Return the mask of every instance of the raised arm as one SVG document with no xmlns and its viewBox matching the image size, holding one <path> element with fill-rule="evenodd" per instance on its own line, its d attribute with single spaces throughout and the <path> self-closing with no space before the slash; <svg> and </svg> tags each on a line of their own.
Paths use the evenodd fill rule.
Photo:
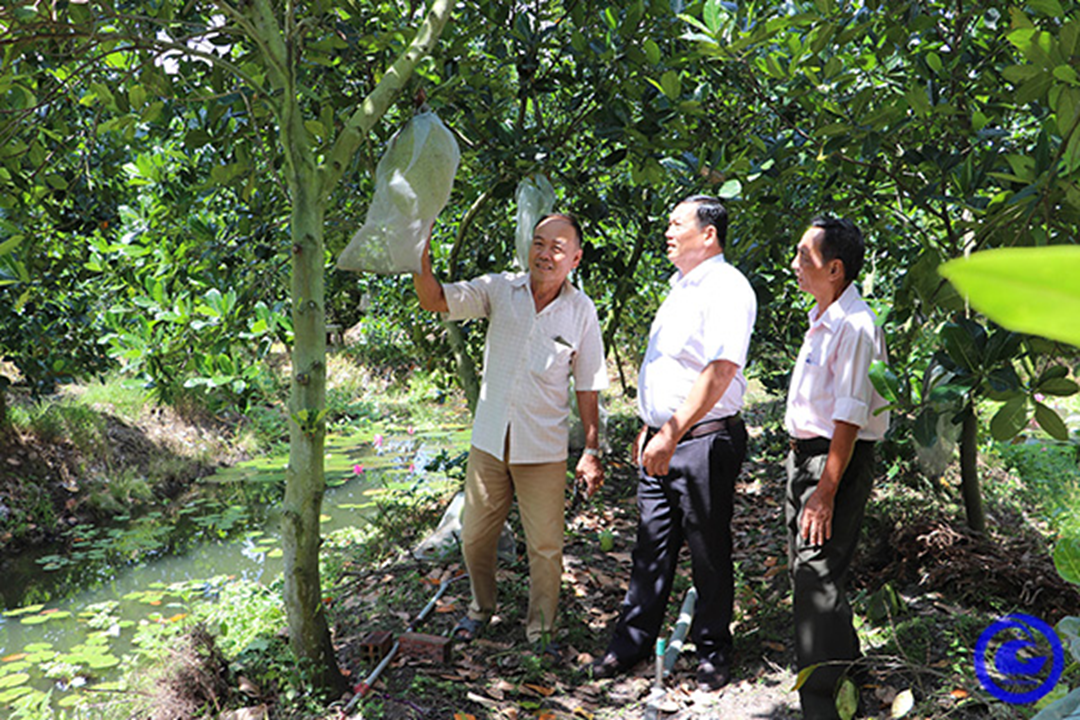
<svg viewBox="0 0 1080 720">
<path fill-rule="evenodd" d="M 421 257 L 421 273 L 413 273 L 414 286 L 421 306 L 424 310 L 439 312 L 448 312 L 449 308 L 442 285 L 435 276 L 431 267 L 430 252 L 430 234 L 425 244 Z"/>
</svg>

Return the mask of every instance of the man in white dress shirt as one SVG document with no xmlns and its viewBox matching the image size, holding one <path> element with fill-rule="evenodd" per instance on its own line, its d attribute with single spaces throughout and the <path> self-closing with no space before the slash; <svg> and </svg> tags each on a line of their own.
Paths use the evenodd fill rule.
<svg viewBox="0 0 1080 720">
<path fill-rule="evenodd" d="M 651 654 L 661 628 L 683 541 L 689 546 L 693 579 L 698 598 L 691 634 L 699 658 L 698 683 L 705 690 L 718 690 L 730 680 L 732 637 L 730 630 L 734 590 L 730 525 L 733 509 L 734 485 L 746 452 L 747 432 L 739 415 L 747 382 L 742 372 L 756 313 L 756 297 L 746 277 L 726 261 L 723 254 L 728 214 L 717 198 L 694 195 L 679 203 L 668 216 L 667 255 L 678 271 L 671 280 L 671 289 L 655 317 L 639 377 L 639 412 L 644 424 L 633 449 L 634 461 L 639 464 L 638 506 L 640 517 L 629 587 L 607 653 L 592 666 L 594 678 L 607 678 L 623 672 Z"/>
<path fill-rule="evenodd" d="M 792 444 L 787 460 L 788 482 L 786 508 L 790 568 L 793 582 L 797 663 L 800 670 L 821 663 L 799 689 L 804 717 L 810 720 L 838 718 L 834 695 L 846 668 L 861 655 L 846 594 L 849 569 L 872 486 L 874 442 L 883 438 L 888 428 L 888 412 L 876 412 L 886 404 L 870 383 L 869 370 L 872 360 L 887 361 L 883 332 L 853 283 L 863 265 L 864 245 L 861 233 L 850 221 L 823 216 L 815 218 L 800 240 L 792 266 L 801 288 L 817 300 L 809 315 L 810 325 L 792 373 L 785 422 Z"/>
<path fill-rule="evenodd" d="M 483 379 L 475 417 L 467 466 L 461 540 L 472 592 L 470 607 L 453 631 L 453 638 L 467 643 L 480 632 L 496 609 L 496 551 L 500 533 L 516 494 L 528 551 L 530 587 L 525 633 L 537 652 L 560 660 L 557 645 L 550 640 L 555 626 L 561 577 L 571 375 L 585 435 L 585 449 L 575 469 L 590 496 L 602 485 L 604 473 L 599 450 L 598 395 L 608 384 L 600 327 L 593 302 L 567 280 L 583 255 L 580 225 L 571 214 L 552 214 L 541 219 L 535 226 L 527 273 L 493 273 L 469 281 L 442 285 L 433 274 L 428 247 L 422 255 L 422 271 L 412 277 L 422 308 L 447 314 L 450 320 L 487 317 L 489 321 L 483 359 Z"/>
</svg>

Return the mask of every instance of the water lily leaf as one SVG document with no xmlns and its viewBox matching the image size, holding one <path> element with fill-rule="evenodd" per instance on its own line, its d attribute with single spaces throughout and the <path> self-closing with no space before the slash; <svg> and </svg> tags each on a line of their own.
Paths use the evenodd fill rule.
<svg viewBox="0 0 1080 720">
<path fill-rule="evenodd" d="M 20 620 L 20 623 L 24 625 L 36 625 L 43 624 L 49 621 L 50 617 L 46 615 L 35 615 L 33 616 L 25 617 Z"/>
<path fill-rule="evenodd" d="M 13 617 L 26 614 L 39 613 L 45 606 L 42 604 L 36 604 L 13 610 L 5 611 L 2 615 L 9 617 Z"/>
<path fill-rule="evenodd" d="M 32 687 L 22 686 L 14 687 L 0 692 L 0 704 L 8 704 L 17 699 L 36 692 Z"/>
<path fill-rule="evenodd" d="M 1080 275 L 1080 246 L 1050 246 L 1035 248 L 1003 248 L 974 253 L 969 258 L 959 258 L 940 265 L 939 272 L 968 296 L 973 306 L 1002 326 L 1014 331 L 1029 333 L 1080 346 L 1080 325 L 1074 321 L 1080 314 L 1080 285 L 1075 281 Z"/>
<path fill-rule="evenodd" d="M 30 676 L 25 673 L 15 673 L 0 677 L 0 689 L 5 689 L 24 684 L 30 680 Z"/>
<path fill-rule="evenodd" d="M 111 655 L 101 655 L 90 659 L 86 664 L 89 668 L 97 670 L 113 667 L 120 664 L 120 659 Z"/>
</svg>

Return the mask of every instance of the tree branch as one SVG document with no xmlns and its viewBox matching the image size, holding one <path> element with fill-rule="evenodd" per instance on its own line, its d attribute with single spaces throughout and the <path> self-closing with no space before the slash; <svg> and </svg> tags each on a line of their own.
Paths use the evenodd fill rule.
<svg viewBox="0 0 1080 720">
<path fill-rule="evenodd" d="M 434 0 L 426 17 L 407 51 L 398 58 L 345 124 L 328 155 L 328 161 L 323 170 L 322 199 L 325 200 L 341 178 L 357 150 L 377 121 L 384 115 L 395 95 L 402 87 L 420 60 L 432 51 L 452 11 L 454 4 L 453 0 Z"/>
</svg>

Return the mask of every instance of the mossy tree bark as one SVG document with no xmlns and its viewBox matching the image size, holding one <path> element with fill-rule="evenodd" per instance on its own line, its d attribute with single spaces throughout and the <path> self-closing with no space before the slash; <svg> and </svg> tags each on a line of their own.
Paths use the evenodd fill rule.
<svg viewBox="0 0 1080 720">
<path fill-rule="evenodd" d="M 977 462 L 978 453 L 977 446 L 978 419 L 970 402 L 963 412 L 960 446 L 961 488 L 966 514 L 967 523 L 970 528 L 979 532 L 985 532 L 986 526 L 985 513 L 981 496 Z"/>
<path fill-rule="evenodd" d="M 269 102 L 278 124 L 284 175 L 291 203 L 292 278 L 291 291 L 294 338 L 290 400 L 290 449 L 282 513 L 285 601 L 293 652 L 312 669 L 314 684 L 330 690 L 343 690 L 347 684 L 337 666 L 323 604 L 319 568 L 320 518 L 325 486 L 324 461 L 326 376 L 324 206 L 361 144 L 411 74 L 418 61 L 432 50 L 453 9 L 451 0 L 435 0 L 415 38 L 346 123 L 323 160 L 308 127 L 300 103 L 305 94 L 298 81 L 289 39 L 296 36 L 297 24 L 290 14 L 278 21 L 271 0 L 255 0 L 232 18 L 247 31 L 260 49 L 274 96 Z"/>
</svg>

